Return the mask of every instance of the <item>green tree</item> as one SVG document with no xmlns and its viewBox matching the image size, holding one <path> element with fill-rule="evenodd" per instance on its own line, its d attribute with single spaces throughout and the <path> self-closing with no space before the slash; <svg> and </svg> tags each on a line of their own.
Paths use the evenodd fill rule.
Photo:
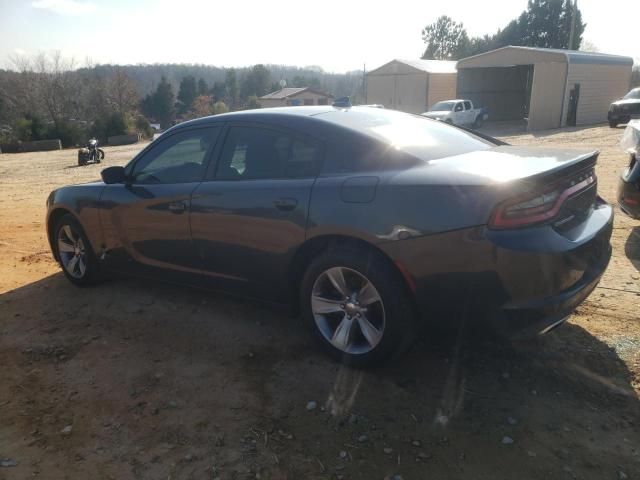
<svg viewBox="0 0 640 480">
<path fill-rule="evenodd" d="M 226 86 L 225 82 L 223 82 L 215 81 L 213 85 L 210 90 L 211 95 L 213 96 L 215 100 L 219 100 L 225 98 L 226 94 Z"/>
<path fill-rule="evenodd" d="M 186 76 L 182 78 L 180 83 L 179 90 L 177 98 L 182 104 L 181 111 L 184 112 L 190 109 L 193 102 L 198 95 L 197 83 L 195 77 L 191 76 Z"/>
<path fill-rule="evenodd" d="M 198 96 L 208 95 L 209 91 L 209 88 L 206 81 L 202 78 L 201 77 L 198 81 L 198 86 L 197 90 L 198 92 Z"/>
<path fill-rule="evenodd" d="M 305 76 L 297 75 L 293 78 L 291 86 L 296 87 L 309 87 L 317 89 L 321 89 L 321 82 L 317 77 L 313 77 L 309 78 Z"/>
<path fill-rule="evenodd" d="M 263 64 L 257 64 L 259 65 L 254 65 L 244 78 L 242 83 L 241 94 L 243 98 L 247 98 L 251 96 L 255 96 L 259 97 L 268 93 L 271 81 L 271 73 Z"/>
<path fill-rule="evenodd" d="M 229 68 L 225 73 L 225 87 L 226 97 L 232 109 L 234 109 L 238 102 L 238 85 L 236 71 L 234 68 Z"/>
<path fill-rule="evenodd" d="M 155 92 L 146 96 L 142 102 L 141 106 L 143 113 L 149 117 L 153 118 L 161 123 L 162 128 L 168 128 L 172 123 L 175 117 L 175 99 L 171 85 L 167 82 L 166 78 L 162 76 Z"/>
<path fill-rule="evenodd" d="M 575 9 L 572 0 L 529 0 L 526 10 L 495 34 L 471 39 L 468 54 L 473 55 L 509 45 L 548 48 L 571 49 L 579 49 L 582 42 L 582 38 L 586 25 L 582 20 L 582 15 L 579 9 Z M 573 44 L 569 46 L 572 18 L 575 12 L 575 31 Z"/>
<path fill-rule="evenodd" d="M 462 23 L 457 23 L 447 16 L 441 16 L 433 23 L 425 27 L 422 31 L 422 38 L 426 46 L 422 59 L 453 60 L 464 57 L 469 48 L 469 39 L 466 31 Z"/>
<path fill-rule="evenodd" d="M 14 127 L 14 133 L 16 138 L 21 141 L 30 141 L 32 138 L 32 121 L 25 118 L 20 118 L 15 121 Z"/>
</svg>

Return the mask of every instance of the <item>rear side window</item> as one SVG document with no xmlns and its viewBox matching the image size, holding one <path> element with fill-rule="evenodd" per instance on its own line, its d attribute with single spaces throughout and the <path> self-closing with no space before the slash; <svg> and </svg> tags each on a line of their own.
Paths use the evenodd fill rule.
<svg viewBox="0 0 640 480">
<path fill-rule="evenodd" d="M 304 178 L 316 176 L 321 158 L 321 148 L 318 142 L 296 134 L 283 131 L 251 126 L 231 126 L 221 154 L 216 173 L 216 178 L 222 180 L 272 179 L 283 178 Z"/>
<path fill-rule="evenodd" d="M 471 110 L 471 103 L 469 101 L 465 101 L 464 104 L 465 111 L 466 110 Z"/>
<path fill-rule="evenodd" d="M 388 148 L 383 144 L 367 137 L 362 135 L 336 132 L 332 142 L 327 147 L 327 153 L 325 163 L 323 170 L 324 173 L 345 173 L 374 171 L 382 169 L 384 165 Z"/>
<path fill-rule="evenodd" d="M 343 136 L 351 138 L 365 138 L 370 145 L 365 153 L 365 162 L 372 159 L 370 152 L 384 153 L 390 149 L 398 150 L 424 161 L 428 161 L 494 147 L 498 144 L 484 139 L 464 130 L 424 117 L 391 110 L 362 107 L 354 107 L 350 109 L 336 110 L 317 115 L 313 118 L 324 120 L 345 127 L 337 138 Z M 336 155 L 343 156 L 349 155 L 350 141 L 333 141 L 328 146 Z M 335 162 L 328 153 L 326 163 Z M 338 148 L 348 151 L 343 154 Z M 381 146 L 372 146 L 377 143 Z M 359 167 L 356 171 L 363 170 Z"/>
</svg>

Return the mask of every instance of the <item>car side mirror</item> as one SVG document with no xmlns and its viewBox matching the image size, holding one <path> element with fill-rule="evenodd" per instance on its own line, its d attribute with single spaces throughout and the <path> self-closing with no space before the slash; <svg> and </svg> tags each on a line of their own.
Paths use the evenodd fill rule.
<svg viewBox="0 0 640 480">
<path fill-rule="evenodd" d="M 101 178 L 105 184 L 111 184 L 124 183 L 126 179 L 126 175 L 124 167 L 120 166 L 114 166 L 101 170 Z"/>
</svg>

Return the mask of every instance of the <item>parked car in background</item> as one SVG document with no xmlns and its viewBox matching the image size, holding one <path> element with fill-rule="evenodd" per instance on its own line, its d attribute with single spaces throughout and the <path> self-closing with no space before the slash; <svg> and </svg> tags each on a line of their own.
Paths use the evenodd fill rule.
<svg viewBox="0 0 640 480">
<path fill-rule="evenodd" d="M 618 202 L 622 211 L 633 218 L 640 219 L 640 120 L 631 120 L 627 126 L 621 140 L 621 146 L 629 156 L 629 164 L 622 172 L 618 187 Z"/>
<path fill-rule="evenodd" d="M 625 96 L 611 104 L 608 114 L 608 121 L 611 128 L 615 128 L 618 124 L 627 123 L 632 119 L 636 118 L 640 118 L 640 87 L 630 90 Z"/>
<path fill-rule="evenodd" d="M 357 366 L 384 360 L 409 345 L 421 322 L 474 322 L 481 328 L 498 327 L 507 334 L 543 334 L 561 324 L 596 286 L 610 259 L 613 209 L 597 195 L 596 152 L 514 146 L 452 126 L 397 111 L 366 107 L 336 108 L 322 106 L 255 110 L 200 118 L 173 127 L 135 156 L 126 167 L 113 166 L 102 171 L 102 181 L 56 189 L 47 199 L 47 233 L 53 254 L 71 283 L 82 286 L 97 282 L 106 270 L 163 279 L 296 305 L 319 342 L 334 356 Z"/>
<path fill-rule="evenodd" d="M 455 100 L 448 100 L 439 102 L 433 105 L 430 110 L 420 115 L 433 119 L 456 125 L 465 126 L 470 126 L 474 128 L 478 128 L 482 126 L 484 122 L 488 120 L 488 110 L 485 108 L 476 108 L 470 100 L 459 99 Z"/>
</svg>

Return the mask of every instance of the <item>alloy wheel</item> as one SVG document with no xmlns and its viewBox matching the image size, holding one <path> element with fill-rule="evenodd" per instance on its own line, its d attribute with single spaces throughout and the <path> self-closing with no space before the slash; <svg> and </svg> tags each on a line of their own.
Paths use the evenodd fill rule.
<svg viewBox="0 0 640 480">
<path fill-rule="evenodd" d="M 329 343 L 342 352 L 350 354 L 365 354 L 374 349 L 381 341 L 384 333 L 385 323 L 385 311 L 381 296 L 371 282 L 363 275 L 355 270 L 344 267 L 332 267 L 320 274 L 313 285 L 311 297 L 311 307 L 316 325 L 323 336 Z"/>
<path fill-rule="evenodd" d="M 65 224 L 58 232 L 57 244 L 59 256 L 64 269 L 68 274 L 74 278 L 79 279 L 83 278 L 86 272 L 87 264 L 87 252 L 82 237 L 71 225 Z"/>
</svg>

